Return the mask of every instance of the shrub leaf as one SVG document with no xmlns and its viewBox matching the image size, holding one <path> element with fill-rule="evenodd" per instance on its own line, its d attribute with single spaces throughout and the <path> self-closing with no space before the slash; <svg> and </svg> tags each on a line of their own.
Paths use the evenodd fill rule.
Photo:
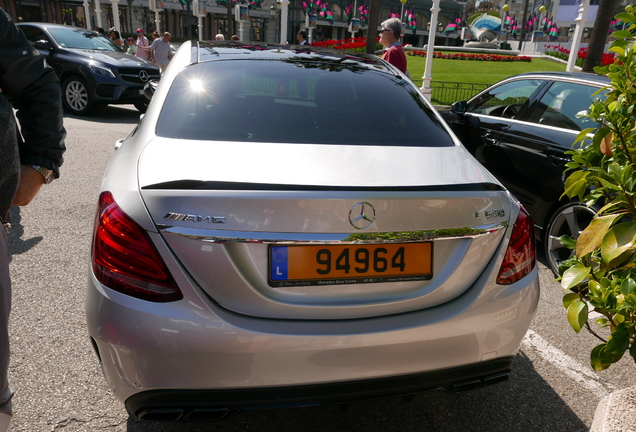
<svg viewBox="0 0 636 432">
<path fill-rule="evenodd" d="M 574 330 L 578 333 L 587 321 L 589 309 L 587 303 L 579 300 L 573 302 L 569 305 L 567 309 L 568 321 Z"/>
</svg>

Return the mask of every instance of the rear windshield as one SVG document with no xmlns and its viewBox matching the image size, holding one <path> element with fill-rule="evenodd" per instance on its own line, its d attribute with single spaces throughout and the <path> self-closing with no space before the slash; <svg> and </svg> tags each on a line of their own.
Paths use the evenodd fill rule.
<svg viewBox="0 0 636 432">
<path fill-rule="evenodd" d="M 163 137 L 182 139 L 327 144 L 410 146 L 425 146 L 430 147 L 453 146 L 454 142 L 423 101 L 420 92 L 408 83 L 389 74 L 359 67 L 334 66 L 315 62 L 266 60 L 221 60 L 193 65 L 182 72 L 174 81 L 161 112 L 156 133 Z"/>
</svg>

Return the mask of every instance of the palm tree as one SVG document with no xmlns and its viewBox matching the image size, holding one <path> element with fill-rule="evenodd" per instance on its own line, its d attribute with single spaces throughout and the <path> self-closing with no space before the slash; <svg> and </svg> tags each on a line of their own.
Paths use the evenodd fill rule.
<svg viewBox="0 0 636 432">
<path fill-rule="evenodd" d="M 366 53 L 370 54 L 374 54 L 376 49 L 376 39 L 378 35 L 377 28 L 379 24 L 379 18 L 380 0 L 370 0 L 369 9 L 369 20 L 367 30 Z"/>
<path fill-rule="evenodd" d="M 600 0 L 599 6 L 595 22 L 593 28 L 588 49 L 588 53 L 583 65 L 582 70 L 588 72 L 593 71 L 593 67 L 600 66 L 610 24 L 616 12 L 616 8 L 618 4 L 619 0 Z"/>
</svg>

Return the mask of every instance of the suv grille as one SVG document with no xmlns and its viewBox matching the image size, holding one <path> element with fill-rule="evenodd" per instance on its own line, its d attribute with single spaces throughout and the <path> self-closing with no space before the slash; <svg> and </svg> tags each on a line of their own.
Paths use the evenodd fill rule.
<svg viewBox="0 0 636 432">
<path fill-rule="evenodd" d="M 142 81 L 139 74 L 143 69 L 148 75 L 148 80 L 156 80 L 160 78 L 160 72 L 158 69 L 150 68 L 120 68 L 118 71 L 123 80 L 130 83 L 139 84 L 144 84 L 148 81 Z"/>
</svg>

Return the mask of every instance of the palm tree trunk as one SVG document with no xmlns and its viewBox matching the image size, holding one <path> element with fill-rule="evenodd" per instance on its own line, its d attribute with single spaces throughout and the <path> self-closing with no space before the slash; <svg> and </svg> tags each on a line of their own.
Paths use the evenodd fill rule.
<svg viewBox="0 0 636 432">
<path fill-rule="evenodd" d="M 376 49 L 376 39 L 378 35 L 377 26 L 378 28 L 379 22 L 380 0 L 370 0 L 369 11 L 369 21 L 367 29 L 366 53 L 370 54 L 374 54 Z"/>
<path fill-rule="evenodd" d="M 233 27 L 234 22 L 233 21 L 233 5 L 231 1 L 232 0 L 227 0 L 227 26 L 226 30 L 228 39 L 235 33 Z"/>
<path fill-rule="evenodd" d="M 601 65 L 602 57 L 608 34 L 609 27 L 614 15 L 618 0 L 600 0 L 596 20 L 593 24 L 593 28 L 588 49 L 588 53 L 583 65 L 582 70 L 588 72 L 592 72 L 594 67 Z"/>
</svg>

